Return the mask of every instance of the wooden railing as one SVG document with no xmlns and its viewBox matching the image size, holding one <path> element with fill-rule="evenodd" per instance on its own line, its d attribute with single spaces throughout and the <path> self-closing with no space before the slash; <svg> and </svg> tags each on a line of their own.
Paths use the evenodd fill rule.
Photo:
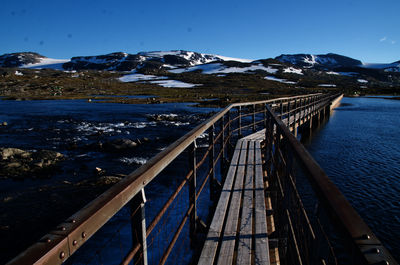
<svg viewBox="0 0 400 265">
<path fill-rule="evenodd" d="M 266 128 L 266 141 L 268 162 L 265 167 L 275 176 L 279 175 L 278 168 L 288 161 L 279 157 L 279 150 L 286 150 L 286 153 L 294 152 L 293 156 L 305 166 L 318 194 L 329 207 L 336 210 L 335 214 L 345 216 L 350 212 L 351 220 L 338 219 L 339 224 L 350 236 L 352 242 L 362 253 L 364 240 L 355 238 L 352 230 L 360 228 L 348 227 L 347 222 L 356 220 L 364 224 L 358 215 L 353 216 L 354 209 L 347 208 L 341 212 L 339 208 L 344 204 L 336 199 L 336 193 L 341 194 L 338 190 L 331 194 L 331 189 L 326 190 L 324 186 L 328 182 L 322 170 L 296 140 L 298 127 L 311 127 L 313 119 L 321 114 L 328 114 L 331 102 L 340 95 L 313 94 L 308 95 L 236 104 L 232 104 L 198 126 L 151 159 L 144 165 L 119 182 L 83 208 L 14 259 L 8 264 L 59 264 L 65 262 L 99 231 L 111 219 L 125 209 L 129 216 L 132 236 L 128 251 L 121 253 L 121 264 L 138 263 L 166 263 L 176 243 L 185 229 L 185 223 L 189 224 L 188 233 L 192 245 L 201 241 L 201 232 L 207 229 L 207 220 L 200 220 L 198 205 L 200 199 L 207 199 L 211 204 L 218 196 L 235 142 L 240 138 L 253 132 Z M 182 169 L 183 176 L 177 186 L 148 225 L 146 223 L 145 212 L 152 204 L 146 202 L 145 191 L 149 184 L 175 162 L 186 160 L 187 168 Z M 182 194 L 189 197 L 180 205 L 181 219 L 172 218 L 168 220 L 174 225 L 171 238 L 166 239 L 162 248 L 162 254 L 156 259 L 147 255 L 153 248 L 147 241 L 154 231 L 166 229 L 164 219 L 171 207 Z M 372 238 L 374 243 L 378 242 L 368 228 L 361 236 Z M 101 250 L 95 251 L 97 255 L 103 255 L 110 247 L 102 246 Z M 379 242 L 379 248 L 383 253 L 387 252 Z M 282 149 L 282 143 L 287 145 L 292 149 Z M 205 141 L 206 147 L 199 147 L 199 143 Z M 204 189 L 208 183 L 210 187 L 205 194 Z M 194 250 L 192 261 L 197 257 Z M 390 254 L 385 255 L 385 259 L 389 260 Z M 319 182 L 322 175 L 325 182 Z M 286 255 L 290 251 L 286 251 L 281 254 Z M 206 141 L 203 135 L 208 135 Z M 114 263 L 117 257 L 113 257 Z"/>
</svg>

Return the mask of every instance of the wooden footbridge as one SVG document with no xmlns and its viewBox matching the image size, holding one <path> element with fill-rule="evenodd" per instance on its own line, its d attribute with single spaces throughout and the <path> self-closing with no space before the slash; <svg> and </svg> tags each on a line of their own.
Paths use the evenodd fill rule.
<svg viewBox="0 0 400 265">
<path fill-rule="evenodd" d="M 99 264 L 185 264 L 189 263 L 208 264 L 398 264 L 299 141 L 300 137 L 307 135 L 327 117 L 340 100 L 343 95 L 313 94 L 309 95 L 230 105 L 181 138 L 86 206 L 14 259 L 8 264 L 58 264 L 62 263 Z M 170 192 L 169 196 L 149 221 L 145 214 L 152 206 L 152 201 L 146 202 L 145 191 L 168 171 L 171 167 L 180 172 L 168 177 L 181 180 Z M 119 235 L 119 242 L 109 239 L 108 244 L 94 249 L 92 242 L 102 240 L 95 236 L 100 229 L 107 229 L 109 222 L 126 214 L 130 240 L 121 239 L 121 229 L 111 235 Z M 92 253 L 95 258 L 86 262 L 80 259 Z M 154 244 L 157 237 L 161 237 L 162 244 Z M 120 254 L 115 256 L 113 249 L 121 249 Z M 80 254 L 86 250 L 89 254 Z"/>
</svg>

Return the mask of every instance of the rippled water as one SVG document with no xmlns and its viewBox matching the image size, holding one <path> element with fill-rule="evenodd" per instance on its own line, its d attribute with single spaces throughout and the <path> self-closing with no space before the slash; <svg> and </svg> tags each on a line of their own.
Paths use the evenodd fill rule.
<svg viewBox="0 0 400 265">
<path fill-rule="evenodd" d="M 209 108 L 196 108 L 186 104 L 168 104 L 138 105 L 103 103 L 89 103 L 84 100 L 63 100 L 41 101 L 0 101 L 0 122 L 6 121 L 9 125 L 0 127 L 0 147 L 13 147 L 31 150 L 40 149 L 51 149 L 67 155 L 68 159 L 61 164 L 62 170 L 54 180 L 63 179 L 73 173 L 75 179 L 84 178 L 91 174 L 94 167 L 100 167 L 110 174 L 127 174 L 146 162 L 150 158 L 202 121 L 194 115 L 201 113 L 207 113 L 213 110 Z M 99 152 L 96 148 L 97 144 L 104 143 L 117 139 L 130 139 L 135 141 L 146 137 L 151 141 L 131 151 L 121 153 Z M 0 191 L 8 191 L 21 188 L 21 183 L 15 183 L 11 181 L 5 184 L 3 179 L 3 184 Z M 148 119 L 151 114 L 158 114 L 163 119 L 157 120 Z M 26 180 L 23 185 L 35 185 L 37 181 Z M 72 168 L 81 168 L 76 171 Z"/>
<path fill-rule="evenodd" d="M 306 146 L 313 156 L 342 192 L 396 259 L 400 261 L 400 114 L 400 101 L 380 98 L 373 98 L 361 97 L 359 98 L 343 98 L 341 106 L 335 110 L 328 122 L 318 132 L 314 133 L 311 142 Z"/>
</svg>

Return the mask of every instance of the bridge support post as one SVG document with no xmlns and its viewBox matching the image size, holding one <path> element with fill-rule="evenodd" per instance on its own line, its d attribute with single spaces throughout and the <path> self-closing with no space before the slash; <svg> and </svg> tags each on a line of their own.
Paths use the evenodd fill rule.
<svg viewBox="0 0 400 265">
<path fill-rule="evenodd" d="M 214 145 L 215 139 L 215 128 L 214 124 L 210 127 L 209 132 L 209 146 L 211 147 L 210 151 L 209 160 L 209 164 L 210 180 L 209 185 L 210 183 L 210 197 L 211 201 L 216 199 L 217 189 L 217 181 L 215 175 L 215 164 L 214 166 L 215 160 L 215 143 Z"/>
<path fill-rule="evenodd" d="M 147 255 L 146 228 L 145 213 L 145 209 L 146 197 L 143 188 L 135 197 L 133 197 L 130 203 L 131 215 L 132 244 L 133 246 L 140 245 L 140 249 L 136 255 L 134 256 L 135 264 L 139 264 L 146 265 L 148 264 Z"/>
<path fill-rule="evenodd" d="M 263 116 L 264 122 L 264 128 L 267 128 L 267 122 L 268 124 L 267 119 L 267 109 L 266 104 L 262 105 L 264 106 Z"/>
<path fill-rule="evenodd" d="M 252 106 L 253 115 L 252 113 L 252 119 L 253 127 L 252 125 L 253 133 L 257 132 L 256 131 L 255 117 L 256 107 L 254 103 Z"/>
<path fill-rule="evenodd" d="M 268 115 L 267 120 L 266 130 L 265 132 L 266 146 L 266 150 L 267 172 L 269 176 L 271 174 L 272 160 L 272 149 L 274 133 L 274 125 L 271 116 Z"/>
<path fill-rule="evenodd" d="M 231 117 L 231 113 L 229 110 L 227 114 L 228 116 L 228 136 L 227 134 L 228 140 L 227 154 L 228 156 L 228 166 L 230 163 L 230 161 L 233 155 L 234 146 L 232 144 L 232 136 Z"/>
<path fill-rule="evenodd" d="M 227 164 L 226 158 L 226 154 L 225 149 L 226 149 L 225 142 L 225 115 L 223 115 L 221 119 L 221 139 L 220 143 L 221 149 L 221 165 L 220 170 L 221 168 L 221 174 L 222 178 L 225 176 Z M 222 179 L 223 181 L 224 183 L 224 179 Z"/>
<path fill-rule="evenodd" d="M 192 175 L 189 180 L 189 207 L 193 207 L 189 217 L 190 226 L 189 231 L 190 235 L 191 245 L 194 246 L 195 242 L 197 226 L 197 219 L 196 186 L 197 167 L 196 156 L 196 140 L 194 140 L 194 142 L 190 145 L 189 150 L 189 164 L 190 170 L 194 171 L 193 172 Z"/>
<path fill-rule="evenodd" d="M 298 113 L 297 106 L 297 99 L 295 99 L 294 104 L 294 111 L 293 118 L 294 116 L 293 125 L 293 133 L 296 138 L 297 138 L 297 111 Z"/>
<path fill-rule="evenodd" d="M 239 106 L 238 109 L 238 138 L 242 138 L 241 123 L 242 113 L 241 106 Z"/>
<path fill-rule="evenodd" d="M 287 103 L 287 126 L 290 132 L 290 120 L 291 112 L 290 103 L 291 105 L 290 98 Z"/>
<path fill-rule="evenodd" d="M 332 103 L 330 103 L 330 104 L 326 106 L 326 117 L 329 118 L 331 113 L 331 108 L 330 110 Z"/>
<path fill-rule="evenodd" d="M 305 110 L 305 100 L 306 99 L 302 98 L 300 100 L 300 106 L 301 106 L 300 110 L 300 114 L 302 114 L 300 118 L 299 119 L 299 125 L 302 125 L 304 124 Z M 300 123 L 301 121 L 301 124 Z"/>
</svg>

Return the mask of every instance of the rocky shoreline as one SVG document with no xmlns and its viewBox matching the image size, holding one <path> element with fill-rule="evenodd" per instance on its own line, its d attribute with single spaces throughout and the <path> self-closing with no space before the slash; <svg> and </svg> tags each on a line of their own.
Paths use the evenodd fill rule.
<svg viewBox="0 0 400 265">
<path fill-rule="evenodd" d="M 25 177 L 38 178 L 43 178 L 47 177 L 55 171 L 57 167 L 58 162 L 63 160 L 66 157 L 61 153 L 49 150 L 33 150 L 29 151 L 16 148 L 0 148 L 0 175 L 4 178 L 20 179 Z"/>
</svg>

